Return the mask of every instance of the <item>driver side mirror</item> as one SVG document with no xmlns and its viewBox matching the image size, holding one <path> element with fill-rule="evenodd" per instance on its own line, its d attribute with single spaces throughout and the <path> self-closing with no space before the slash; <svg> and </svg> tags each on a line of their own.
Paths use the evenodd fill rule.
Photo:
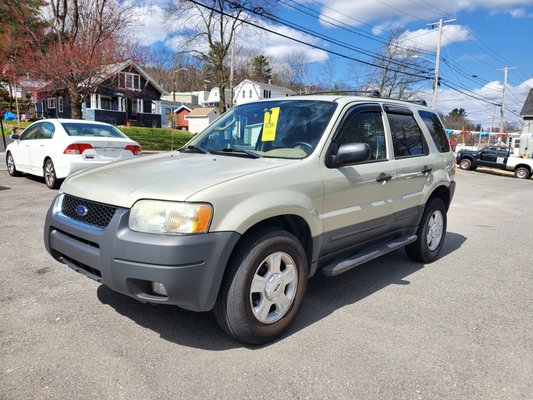
<svg viewBox="0 0 533 400">
<path fill-rule="evenodd" d="M 371 154 L 370 146 L 366 143 L 347 143 L 340 146 L 335 154 L 330 154 L 327 165 L 330 168 L 338 168 L 343 166 L 365 161 L 369 159 Z"/>
<path fill-rule="evenodd" d="M 11 134 L 10 137 L 12 140 L 16 140 L 20 139 L 20 135 L 18 134 Z"/>
</svg>

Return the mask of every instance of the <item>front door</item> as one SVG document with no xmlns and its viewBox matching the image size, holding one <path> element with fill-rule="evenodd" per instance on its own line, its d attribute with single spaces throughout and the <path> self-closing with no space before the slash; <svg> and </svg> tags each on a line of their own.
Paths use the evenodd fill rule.
<svg viewBox="0 0 533 400">
<path fill-rule="evenodd" d="M 334 136 L 332 146 L 338 146 L 348 143 L 367 143 L 372 151 L 368 161 L 338 168 L 328 168 L 323 165 L 324 193 L 324 207 L 323 214 L 324 238 L 323 252 L 321 256 L 346 254 L 358 251 L 364 246 L 377 244 L 388 233 L 390 226 L 390 217 L 393 213 L 393 198 L 396 192 L 394 188 L 396 183 L 394 178 L 395 172 L 388 161 L 390 145 L 385 134 L 381 107 L 376 104 L 366 104 L 356 106 L 347 111 L 339 130 Z"/>
</svg>

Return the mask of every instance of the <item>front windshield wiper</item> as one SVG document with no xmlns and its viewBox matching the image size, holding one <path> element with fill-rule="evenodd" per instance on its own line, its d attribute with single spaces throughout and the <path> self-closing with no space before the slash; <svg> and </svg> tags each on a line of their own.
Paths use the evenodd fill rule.
<svg viewBox="0 0 533 400">
<path fill-rule="evenodd" d="M 249 157 L 250 158 L 255 158 L 253 159 L 261 158 L 262 156 L 254 152 L 239 148 L 233 147 L 228 147 L 218 150 L 210 150 L 210 153 L 215 154 L 230 154 L 235 153 L 234 155 L 238 156 L 242 156 L 243 154 Z"/>
<path fill-rule="evenodd" d="M 192 145 L 190 145 L 179 149 L 178 151 L 183 152 L 194 152 L 203 154 L 207 154 L 209 152 L 199 147 Z"/>
</svg>

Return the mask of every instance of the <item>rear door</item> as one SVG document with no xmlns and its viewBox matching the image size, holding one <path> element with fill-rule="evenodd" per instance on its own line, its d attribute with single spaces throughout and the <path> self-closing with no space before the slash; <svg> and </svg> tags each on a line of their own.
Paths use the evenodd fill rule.
<svg viewBox="0 0 533 400">
<path fill-rule="evenodd" d="M 412 110 L 406 107 L 394 105 L 384 105 L 391 133 L 393 145 L 394 159 L 391 163 L 396 171 L 396 179 L 394 205 L 395 214 L 393 224 L 393 229 L 400 229 L 418 224 L 418 220 L 423 210 L 425 187 L 430 184 L 432 172 L 435 168 L 435 158 L 430 154 L 427 142 Z"/>
</svg>

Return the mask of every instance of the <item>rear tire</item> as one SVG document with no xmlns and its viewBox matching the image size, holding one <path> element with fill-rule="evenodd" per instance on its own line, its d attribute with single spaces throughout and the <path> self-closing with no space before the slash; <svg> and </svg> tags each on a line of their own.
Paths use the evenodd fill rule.
<svg viewBox="0 0 533 400">
<path fill-rule="evenodd" d="M 473 169 L 472 166 L 473 164 L 471 160 L 467 158 L 463 158 L 465 159 L 461 159 L 459 163 L 460 168 L 464 170 L 469 170 Z"/>
<path fill-rule="evenodd" d="M 415 261 L 427 263 L 434 261 L 440 252 L 444 242 L 446 234 L 447 220 L 446 208 L 442 199 L 435 197 L 428 202 L 424 211 L 417 233 L 418 238 L 415 242 L 410 244 L 405 247 L 406 252 L 409 257 Z"/>
<path fill-rule="evenodd" d="M 519 167 L 515 169 L 514 174 L 516 178 L 522 179 L 526 179 L 530 178 L 531 174 L 531 172 L 525 167 Z"/>
<path fill-rule="evenodd" d="M 44 170 L 44 178 L 46 186 L 51 189 L 58 189 L 60 185 L 60 180 L 58 179 L 57 178 L 53 162 L 51 159 L 47 159 L 45 163 L 43 168 Z"/>
<path fill-rule="evenodd" d="M 15 164 L 13 157 L 11 153 L 12 152 L 8 152 L 6 158 L 6 164 L 8 172 L 12 177 L 17 177 L 22 176 L 22 173 L 17 170 Z"/>
<path fill-rule="evenodd" d="M 218 323 L 230 336 L 244 343 L 256 345 L 267 343 L 278 337 L 295 319 L 303 299 L 307 284 L 308 274 L 308 261 L 304 250 L 298 239 L 288 232 L 273 228 L 258 230 L 243 241 L 230 260 L 213 312 Z"/>
</svg>

